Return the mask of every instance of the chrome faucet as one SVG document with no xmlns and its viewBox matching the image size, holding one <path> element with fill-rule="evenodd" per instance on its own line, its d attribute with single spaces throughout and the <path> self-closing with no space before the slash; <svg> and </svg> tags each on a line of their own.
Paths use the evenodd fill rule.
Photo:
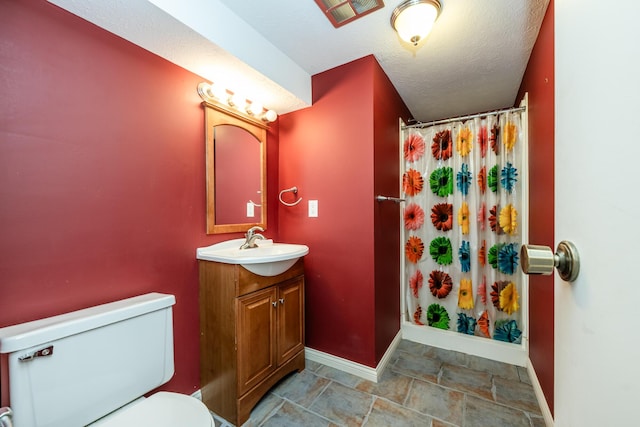
<svg viewBox="0 0 640 427">
<path fill-rule="evenodd" d="M 263 232 L 264 231 L 263 227 L 255 226 L 248 230 L 245 234 L 246 241 L 241 245 L 239 249 L 255 248 L 257 247 L 256 240 L 262 240 L 266 238 L 262 235 L 255 232 L 259 231 Z"/>
</svg>

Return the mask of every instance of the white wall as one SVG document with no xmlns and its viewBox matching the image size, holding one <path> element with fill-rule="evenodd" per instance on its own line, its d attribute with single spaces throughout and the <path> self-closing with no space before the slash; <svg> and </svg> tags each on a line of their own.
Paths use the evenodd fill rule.
<svg viewBox="0 0 640 427">
<path fill-rule="evenodd" d="M 597 0 L 555 0 L 555 98 L 556 102 L 555 225 L 556 243 L 564 239 L 574 241 L 580 253 L 582 264 L 579 279 L 571 285 L 556 277 L 555 305 L 555 426 L 621 426 L 640 425 L 638 410 L 640 403 L 640 217 L 639 165 L 640 155 L 640 26 L 637 22 L 640 12 L 640 3 L 635 0 L 604 2 Z"/>
<path fill-rule="evenodd" d="M 281 114 L 307 107 L 311 104 L 311 76 L 218 0 L 191 0 L 185 1 L 163 0 L 47 0 L 54 4 L 169 61 L 233 92 L 240 91 L 251 100 L 260 102 Z"/>
</svg>

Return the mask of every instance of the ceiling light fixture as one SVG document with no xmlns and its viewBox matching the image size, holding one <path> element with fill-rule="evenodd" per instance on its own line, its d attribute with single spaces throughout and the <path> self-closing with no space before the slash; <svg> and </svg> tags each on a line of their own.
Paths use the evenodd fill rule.
<svg viewBox="0 0 640 427">
<path fill-rule="evenodd" d="M 391 25 L 397 32 L 402 40 L 411 43 L 415 46 L 429 34 L 441 10 L 441 4 L 439 0 L 406 0 L 395 8 L 391 17 Z"/>
</svg>

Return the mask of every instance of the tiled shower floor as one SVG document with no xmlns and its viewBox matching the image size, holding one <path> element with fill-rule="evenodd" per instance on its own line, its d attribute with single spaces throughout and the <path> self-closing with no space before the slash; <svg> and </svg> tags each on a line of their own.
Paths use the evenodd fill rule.
<svg viewBox="0 0 640 427">
<path fill-rule="evenodd" d="M 245 427 L 272 426 L 368 426 L 400 427 L 405 426 L 514 427 L 518 426 L 541 427 L 545 425 L 526 369 L 465 354 L 443 350 L 403 340 L 394 353 L 381 379 L 377 384 L 327 366 L 308 361 L 305 371 L 289 375 L 278 384 L 255 406 Z M 214 415 L 217 427 L 225 427 L 231 425 Z"/>
</svg>

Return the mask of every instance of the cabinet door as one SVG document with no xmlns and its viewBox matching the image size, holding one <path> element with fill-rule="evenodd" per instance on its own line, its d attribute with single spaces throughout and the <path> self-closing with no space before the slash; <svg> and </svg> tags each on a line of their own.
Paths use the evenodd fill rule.
<svg viewBox="0 0 640 427">
<path fill-rule="evenodd" d="M 300 277 L 289 281 L 285 282 L 278 286 L 278 364 L 285 362 L 304 348 L 304 279 Z"/>
<path fill-rule="evenodd" d="M 274 371 L 277 365 L 276 358 L 275 336 L 276 332 L 277 291 L 275 286 L 240 297 L 236 299 L 238 321 L 237 325 L 238 391 L 239 396 L 249 390 Z"/>
</svg>

